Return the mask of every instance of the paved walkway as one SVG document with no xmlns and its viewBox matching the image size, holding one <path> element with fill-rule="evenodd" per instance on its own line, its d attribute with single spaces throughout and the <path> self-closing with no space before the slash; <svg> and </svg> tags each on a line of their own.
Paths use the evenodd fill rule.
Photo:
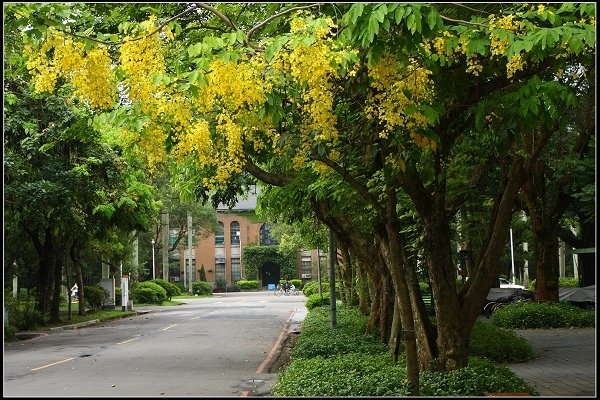
<svg viewBox="0 0 600 400">
<path fill-rule="evenodd" d="M 541 397 L 596 397 L 596 328 L 578 328 L 574 329 L 560 328 L 558 329 L 535 329 L 515 330 L 515 332 L 529 341 L 539 357 L 527 363 L 508 364 L 507 367 L 536 388 Z"/>
</svg>

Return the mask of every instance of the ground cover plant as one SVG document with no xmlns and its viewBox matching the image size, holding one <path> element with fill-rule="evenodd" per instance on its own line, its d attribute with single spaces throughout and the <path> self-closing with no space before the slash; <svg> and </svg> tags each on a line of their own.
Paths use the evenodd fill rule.
<svg viewBox="0 0 600 400">
<path fill-rule="evenodd" d="M 582 309 L 574 305 L 564 302 L 547 302 L 543 303 L 533 302 L 518 302 L 508 304 L 499 308 L 493 313 L 490 319 L 491 323 L 496 326 L 515 329 L 537 329 L 571 327 L 595 327 L 595 309 Z"/>
<path fill-rule="evenodd" d="M 336 314 L 337 325 L 334 331 L 331 326 L 328 306 L 316 307 L 309 311 L 302 325 L 302 331 L 292 352 L 292 360 L 284 371 L 280 374 L 272 392 L 273 396 L 406 396 L 410 394 L 404 357 L 399 357 L 399 363 L 394 366 L 387 346 L 378 341 L 378 335 L 365 335 L 367 317 L 361 315 L 356 307 L 339 305 Z M 474 327 L 471 339 L 472 353 L 467 367 L 450 372 L 420 372 L 419 395 L 434 396 L 482 396 L 487 393 L 504 392 L 514 392 L 536 394 L 536 390 L 507 368 L 498 363 L 527 361 L 535 355 L 528 342 L 509 330 L 497 327 L 488 322 L 477 322 Z M 485 347 L 487 342 L 495 345 Z"/>
</svg>

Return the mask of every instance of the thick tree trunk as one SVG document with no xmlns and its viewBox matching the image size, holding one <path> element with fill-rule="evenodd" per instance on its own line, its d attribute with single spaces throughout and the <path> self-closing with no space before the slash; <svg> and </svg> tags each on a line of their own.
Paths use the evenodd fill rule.
<svg viewBox="0 0 600 400">
<path fill-rule="evenodd" d="M 554 231 L 543 226 L 538 229 L 533 228 L 533 238 L 536 257 L 536 291 L 535 298 L 539 301 L 550 301 L 555 302 L 559 300 L 558 291 L 559 272 L 558 251 L 558 237 Z"/>
</svg>

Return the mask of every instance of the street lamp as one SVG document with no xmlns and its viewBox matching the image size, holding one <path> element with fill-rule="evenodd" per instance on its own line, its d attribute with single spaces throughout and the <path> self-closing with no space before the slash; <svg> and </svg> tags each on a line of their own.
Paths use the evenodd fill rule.
<svg viewBox="0 0 600 400">
<path fill-rule="evenodd" d="M 240 261 L 239 263 L 240 267 L 240 278 L 243 270 L 242 267 L 242 247 L 241 234 L 241 230 L 239 231 L 237 231 L 236 234 L 239 238 L 239 242 L 240 252 L 239 251 Z"/>
<path fill-rule="evenodd" d="M 155 241 L 153 238 L 151 242 L 152 244 L 152 278 L 155 279 L 155 246 Z"/>
</svg>

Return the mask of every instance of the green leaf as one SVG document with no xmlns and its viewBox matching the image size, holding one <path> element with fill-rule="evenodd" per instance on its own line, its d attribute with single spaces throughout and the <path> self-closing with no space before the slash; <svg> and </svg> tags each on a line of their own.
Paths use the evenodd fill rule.
<svg viewBox="0 0 600 400">
<path fill-rule="evenodd" d="M 440 19 L 439 14 L 438 16 L 437 10 L 433 9 L 428 13 L 427 19 L 428 25 L 430 30 L 433 30 L 437 24 Z"/>
<path fill-rule="evenodd" d="M 362 3 L 355 3 L 351 8 L 349 12 L 350 18 L 353 25 L 355 24 L 358 18 L 362 15 L 364 8 L 364 4 Z"/>
<path fill-rule="evenodd" d="M 195 70 L 190 73 L 188 80 L 190 84 L 194 84 L 198 78 L 199 73 L 198 70 Z"/>
<path fill-rule="evenodd" d="M 487 48 L 490 44 L 490 40 L 484 37 L 478 38 L 471 38 L 468 44 L 467 50 L 469 55 L 477 53 L 484 56 L 487 54 Z"/>
<path fill-rule="evenodd" d="M 414 33 L 416 29 L 415 22 L 415 18 L 416 18 L 414 14 L 412 14 L 408 16 L 407 21 L 407 28 L 413 33 Z"/>
<path fill-rule="evenodd" d="M 395 12 L 395 20 L 396 24 L 399 24 L 402 20 L 405 14 L 405 7 L 401 6 L 397 8 Z"/>
<path fill-rule="evenodd" d="M 190 57 L 193 57 L 197 55 L 201 54 L 203 46 L 202 43 L 196 43 L 196 44 L 189 46 L 187 50 Z"/>
</svg>

